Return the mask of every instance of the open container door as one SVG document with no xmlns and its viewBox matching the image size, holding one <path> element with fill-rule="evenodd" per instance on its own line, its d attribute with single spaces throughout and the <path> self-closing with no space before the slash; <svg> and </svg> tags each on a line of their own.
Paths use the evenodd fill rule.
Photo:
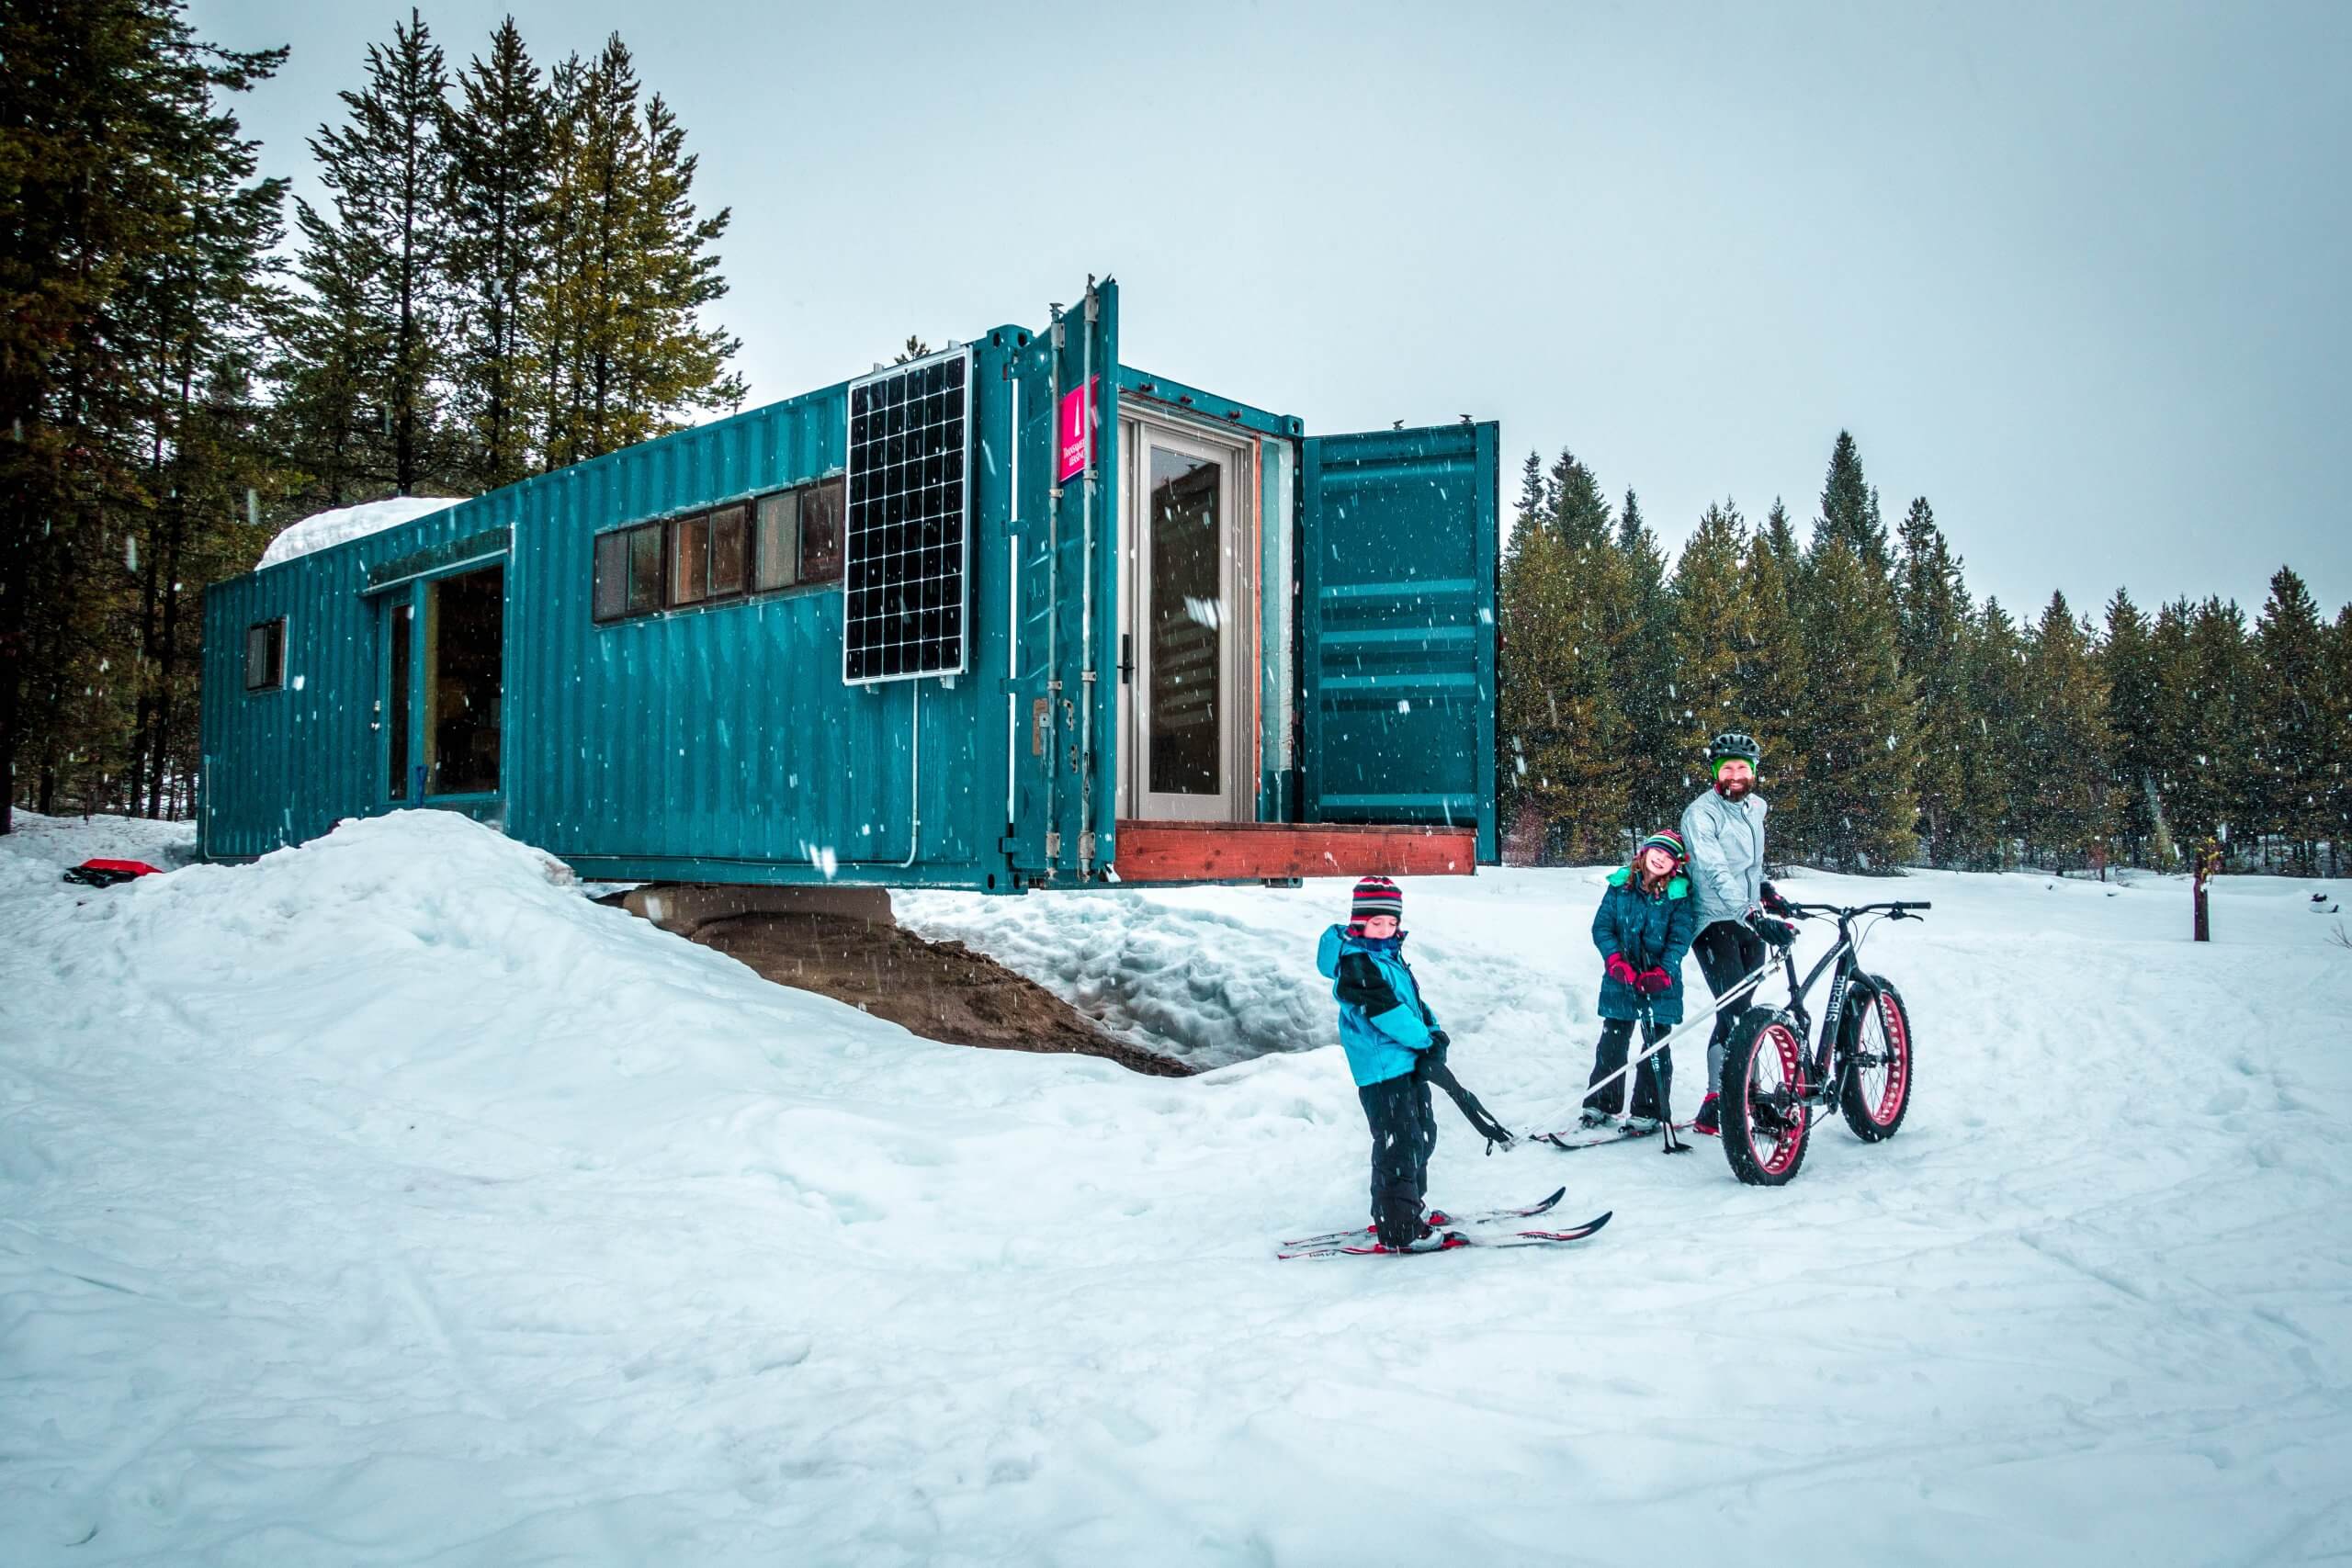
<svg viewBox="0 0 2352 1568">
<path fill-rule="evenodd" d="M 1302 817 L 1316 823 L 1410 825 L 1429 842 L 1399 869 L 1472 871 L 1472 864 L 1431 864 L 1453 858 L 1493 862 L 1498 856 L 1495 773 L 1498 424 L 1464 424 L 1306 438 L 1300 479 L 1301 541 Z"/>
<path fill-rule="evenodd" d="M 1495 739 L 1498 426 L 1470 424 L 1303 439 L 1298 495 L 1299 688 L 1303 738 L 1299 822 L 1121 822 L 1118 874 L 1129 882 L 1215 881 L 1371 874 L 1467 874 L 1496 855 Z"/>
</svg>

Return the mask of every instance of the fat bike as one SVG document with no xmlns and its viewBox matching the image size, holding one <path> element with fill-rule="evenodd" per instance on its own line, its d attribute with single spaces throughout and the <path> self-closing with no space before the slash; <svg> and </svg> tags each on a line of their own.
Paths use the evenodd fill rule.
<svg viewBox="0 0 2352 1568">
<path fill-rule="evenodd" d="M 1786 911 L 1798 920 L 1835 919 L 1838 940 L 1800 982 L 1792 946 L 1780 950 L 1790 996 L 1781 1007 L 1751 1006 L 1742 1013 L 1726 1042 L 1718 1105 L 1721 1142 L 1733 1172 L 1744 1184 L 1779 1186 L 1792 1180 L 1803 1164 L 1815 1118 L 1835 1104 L 1856 1137 L 1875 1145 L 1894 1136 L 1905 1120 L 1913 1090 L 1913 1028 L 1902 997 L 1890 981 L 1860 966 L 1860 941 L 1883 919 L 1915 919 L 1931 905 L 1923 901 L 1847 907 L 1794 903 Z M 1814 1027 L 1807 998 L 1826 975 L 1829 981 L 1816 1043 L 1807 1043 Z"/>
</svg>

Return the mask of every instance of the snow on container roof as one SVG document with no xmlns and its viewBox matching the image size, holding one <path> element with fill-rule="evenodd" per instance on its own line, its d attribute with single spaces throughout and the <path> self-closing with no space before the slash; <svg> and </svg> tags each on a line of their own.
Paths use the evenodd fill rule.
<svg viewBox="0 0 2352 1568">
<path fill-rule="evenodd" d="M 446 497 L 394 497 L 315 513 L 288 525 L 273 538 L 255 567 L 258 570 L 379 532 L 448 509 L 466 498 Z"/>
</svg>

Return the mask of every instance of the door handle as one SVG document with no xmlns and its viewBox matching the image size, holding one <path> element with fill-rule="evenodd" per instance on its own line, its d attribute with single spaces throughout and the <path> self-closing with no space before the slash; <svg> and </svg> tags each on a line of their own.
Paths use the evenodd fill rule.
<svg viewBox="0 0 2352 1568">
<path fill-rule="evenodd" d="M 1119 668 L 1122 685 L 1131 685 L 1134 668 L 1132 633 L 1123 631 L 1121 635 L 1121 656 Z"/>
</svg>

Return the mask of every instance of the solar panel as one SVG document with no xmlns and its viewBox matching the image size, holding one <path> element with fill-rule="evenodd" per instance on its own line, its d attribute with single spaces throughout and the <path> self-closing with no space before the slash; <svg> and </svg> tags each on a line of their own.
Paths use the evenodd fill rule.
<svg viewBox="0 0 2352 1568">
<path fill-rule="evenodd" d="M 844 609 L 843 680 L 863 682 L 962 673 L 967 667 L 970 350 L 956 349 L 869 376 L 850 385 L 843 578 Z"/>
</svg>

